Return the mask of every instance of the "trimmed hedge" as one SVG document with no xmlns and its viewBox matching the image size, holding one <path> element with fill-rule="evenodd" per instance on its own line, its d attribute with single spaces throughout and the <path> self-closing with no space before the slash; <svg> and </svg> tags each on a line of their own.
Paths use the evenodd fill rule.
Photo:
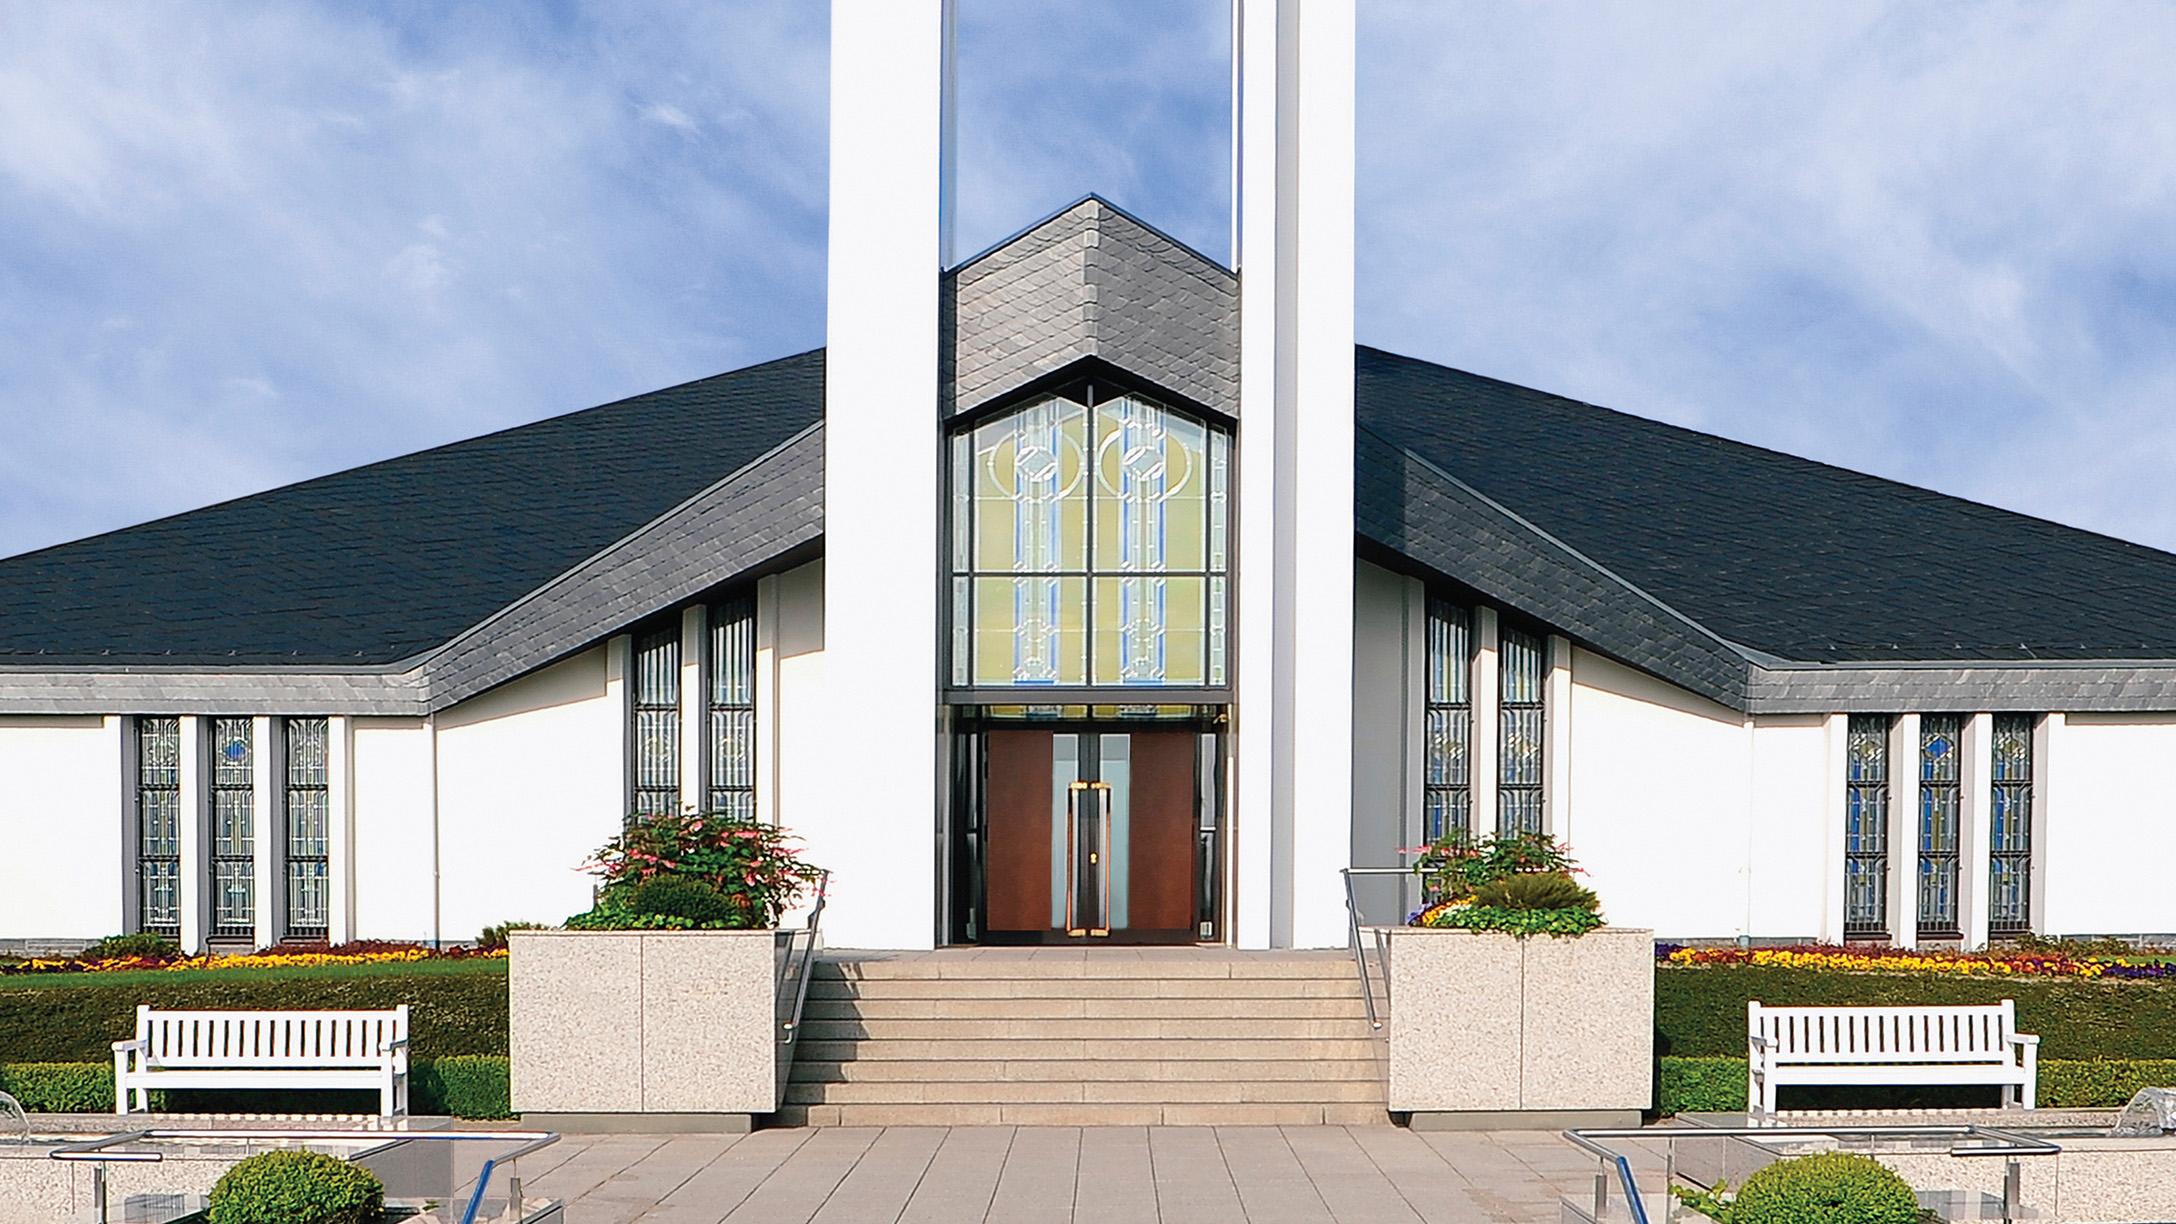
<svg viewBox="0 0 2176 1224">
<path fill-rule="evenodd" d="M 104 1062 L 110 1070 L 111 1042 L 134 1037 L 136 1006 L 146 1004 L 162 1009 L 352 1010 L 389 1008 L 405 1002 L 411 1007 L 412 1054 L 418 1061 L 468 1055 L 505 1055 L 508 1050 L 508 979 L 502 967 L 498 971 L 406 973 L 394 970 L 362 976 L 319 977 L 255 976 L 248 970 L 223 971 L 233 976 L 196 975 L 170 982 L 129 975 L 136 980 L 113 985 L 84 980 L 96 975 L 76 975 L 64 985 L 17 985 L 21 979 L 0 979 L 0 1052 L 21 1063 Z"/>
<path fill-rule="evenodd" d="M 2041 1060 L 2036 1103 L 2045 1108 L 2113 1109 L 2124 1105 L 2141 1087 L 2176 1084 L 2176 1060 Z M 1665 1114 L 1688 1112 L 1741 1112 L 1747 1108 L 1747 1064 L 1744 1058 L 1702 1057 L 1664 1057 L 1658 1060 L 1657 1093 L 1658 1110 Z M 1815 1089 L 1786 1086 L 1783 1090 L 1783 1107 L 1897 1108 L 1930 1107 L 1944 1104 L 1993 1105 L 2000 1091 L 1992 1086 L 1876 1086 Z M 1969 1099 L 1944 1101 L 1940 1097 L 1965 1097 Z"/>
<path fill-rule="evenodd" d="M 1753 998 L 1772 1005 L 1930 1005 L 1995 1003 L 2004 998 L 2016 999 L 2018 1030 L 2042 1036 L 2043 1082 L 2048 1061 L 2117 1061 L 2176 1059 L 2176 982 L 1974 977 L 1848 972 L 1761 966 L 1661 967 L 1656 976 L 1656 1053 L 1661 1056 L 1742 1058 L 1746 1047 L 1746 1003 Z"/>
<path fill-rule="evenodd" d="M 467 1055 L 415 1061 L 410 1070 L 410 1104 L 412 1113 L 482 1119 L 510 1117 L 510 1060 L 502 1055 Z M 19 1063 L 0 1066 L 0 1090 L 16 1097 L 27 1112 L 111 1113 L 114 1107 L 112 1065 L 107 1063 Z M 191 1112 L 310 1113 L 375 1113 L 378 1094 L 367 1090 L 175 1090 L 152 1092 L 152 1109 Z"/>
</svg>

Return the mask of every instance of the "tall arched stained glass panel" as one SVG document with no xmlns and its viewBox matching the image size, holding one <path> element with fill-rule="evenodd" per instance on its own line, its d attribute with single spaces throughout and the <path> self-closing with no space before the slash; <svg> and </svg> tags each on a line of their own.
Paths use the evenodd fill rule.
<svg viewBox="0 0 2176 1224">
<path fill-rule="evenodd" d="M 1051 395 L 955 436 L 951 449 L 953 517 L 951 679 L 958 687 L 1220 687 L 1225 685 L 1231 442 L 1223 430 L 1144 398 L 1124 395 L 1095 403 Z"/>
</svg>

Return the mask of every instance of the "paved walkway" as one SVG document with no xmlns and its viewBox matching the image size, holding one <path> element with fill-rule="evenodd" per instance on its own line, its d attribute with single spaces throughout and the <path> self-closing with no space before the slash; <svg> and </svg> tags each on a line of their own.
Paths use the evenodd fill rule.
<svg viewBox="0 0 2176 1224">
<path fill-rule="evenodd" d="M 1418 1133 L 1396 1127 L 906 1128 L 765 1129 L 746 1136 L 573 1136 L 520 1162 L 527 1192 L 566 1200 L 568 1224 L 1029 1224 L 1557 1224 L 1559 1194 L 1591 1194 L 1596 1164 L 1551 1132 Z"/>
</svg>

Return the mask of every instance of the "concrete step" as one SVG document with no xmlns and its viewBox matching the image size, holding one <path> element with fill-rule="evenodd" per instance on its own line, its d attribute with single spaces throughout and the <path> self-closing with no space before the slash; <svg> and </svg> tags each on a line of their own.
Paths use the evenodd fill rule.
<svg viewBox="0 0 2176 1224">
<path fill-rule="evenodd" d="M 993 1017 L 985 1018 L 855 1018 L 833 1019 L 804 1017 L 800 1039 L 820 1041 L 857 1040 L 954 1040 L 1024 1038 L 1102 1040 L 1175 1038 L 1208 1038 L 1349 1039 L 1369 1037 L 1372 1032 L 1364 1020 L 1292 1018 L 1274 1015 L 1237 1018 L 1172 1018 L 1156 1017 L 1074 1019 Z"/>
<path fill-rule="evenodd" d="M 823 1037 L 805 1032 L 796 1047 L 796 1060 L 829 1061 L 905 1060 L 909 1061 L 1126 1060 L 1176 1061 L 1187 1060 L 1270 1059 L 1303 1061 L 1371 1059 L 1380 1057 L 1381 1041 L 1370 1035 L 1298 1039 L 1233 1037 L 1101 1037 L 1091 1038 L 938 1036 L 910 1039 L 862 1040 L 851 1037 Z M 1363 1023 L 1357 1027 L 1363 1035 L 1369 1032 Z"/>
<path fill-rule="evenodd" d="M 1271 1018 L 1282 1020 L 1323 1019 L 1365 1021 L 1364 1003 L 1358 998 L 1284 998 L 1271 1001 L 1250 997 L 1104 997 L 904 998 L 866 997 L 853 999 L 810 998 L 803 1012 L 804 1023 L 835 1020 L 952 1019 L 1084 1020 L 1173 1019 L 1233 1020 Z"/>
<path fill-rule="evenodd" d="M 1384 1087 L 1375 1079 L 1346 1081 L 1065 1081 L 872 1081 L 789 1084 L 787 1101 L 796 1104 L 932 1104 L 1113 1102 L 1142 1104 L 1227 1103 L 1373 1103 L 1381 1108 Z"/>
<path fill-rule="evenodd" d="M 875 998 L 900 999 L 1071 998 L 1241 998 L 1264 999 L 1311 998 L 1360 998 L 1357 980 L 1350 972 L 1339 976 L 1272 978 L 1110 977 L 953 978 L 917 977 L 849 978 L 812 974 L 809 1000 Z"/>
<path fill-rule="evenodd" d="M 937 953 L 873 954 L 831 953 L 820 959 L 813 980 L 943 979 L 998 980 L 1106 978 L 1143 979 L 1354 979 L 1356 974 L 1350 954 L 1338 952 L 1255 954 L 1183 949 L 1162 953 L 1150 949 L 1038 950 L 1015 953 L 1000 948 Z"/>
<path fill-rule="evenodd" d="M 983 1059 L 917 1060 L 866 1058 L 843 1060 L 818 1060 L 797 1057 L 791 1076 L 794 1083 L 955 1081 L 1106 1081 L 1327 1082 L 1345 1080 L 1379 1083 L 1384 1073 L 1382 1060 L 1374 1058 L 1330 1059 L 1291 1058 L 1211 1059 Z"/>
<path fill-rule="evenodd" d="M 1391 1119 L 1380 1104 L 1249 1102 L 1141 1103 L 1108 1102 L 987 1102 L 983 1103 L 845 1104 L 786 1105 L 773 1117 L 774 1124 L 789 1126 L 950 1126 L 995 1125 L 1037 1126 L 1262 1125 L 1388 1125 Z"/>
</svg>

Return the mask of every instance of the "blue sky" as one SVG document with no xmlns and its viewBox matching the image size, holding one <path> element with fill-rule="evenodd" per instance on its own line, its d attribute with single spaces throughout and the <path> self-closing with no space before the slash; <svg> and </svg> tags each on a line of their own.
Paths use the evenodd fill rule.
<svg viewBox="0 0 2176 1224">
<path fill-rule="evenodd" d="M 181 3 L 0 6 L 0 555 L 28 549 L 816 346 L 822 342 L 827 6 L 818 0 L 580 4 Z M 1467 3 L 1361 0 L 1359 335 L 1363 342 L 2169 548 L 2176 546 L 2176 76 L 2176 5 L 2113 3 Z M 963 0 L 961 251 L 983 246 L 1094 189 L 1213 254 L 1225 254 L 1228 182 L 1226 18 L 1223 0 Z"/>
</svg>

